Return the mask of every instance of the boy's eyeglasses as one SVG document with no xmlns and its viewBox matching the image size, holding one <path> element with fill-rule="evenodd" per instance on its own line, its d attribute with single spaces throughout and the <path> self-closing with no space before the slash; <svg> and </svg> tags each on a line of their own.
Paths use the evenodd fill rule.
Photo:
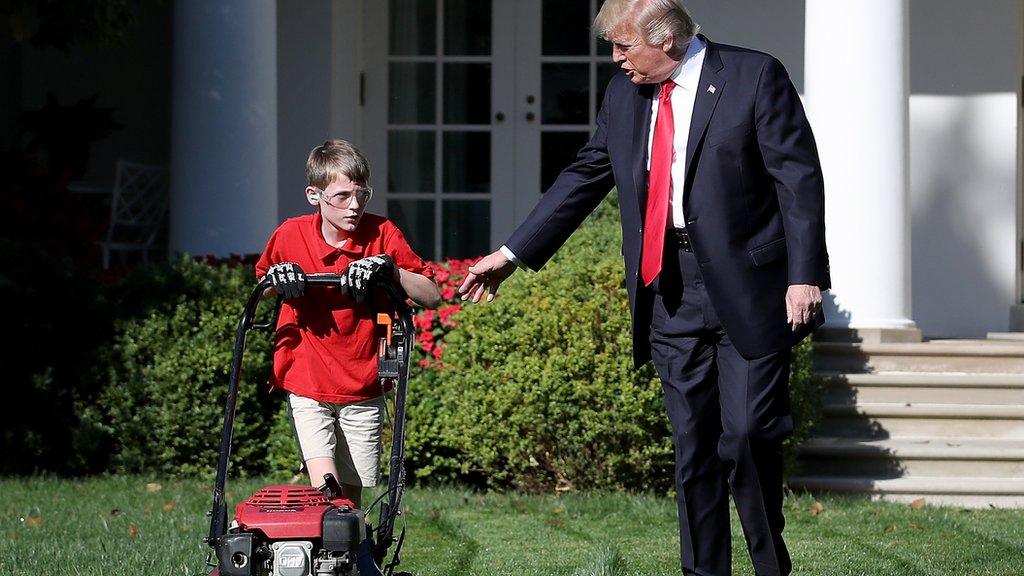
<svg viewBox="0 0 1024 576">
<path fill-rule="evenodd" d="M 324 191 L 318 188 L 313 187 L 318 191 L 320 198 L 329 205 L 339 209 L 348 207 L 351 205 L 353 198 L 358 198 L 360 204 L 365 204 L 372 198 L 373 190 L 371 187 L 359 188 L 351 190 L 342 190 L 328 196 Z"/>
</svg>

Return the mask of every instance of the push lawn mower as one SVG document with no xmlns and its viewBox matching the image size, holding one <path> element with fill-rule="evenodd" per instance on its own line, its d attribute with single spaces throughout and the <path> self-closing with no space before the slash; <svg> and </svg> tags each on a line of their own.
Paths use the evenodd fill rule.
<svg viewBox="0 0 1024 576">
<path fill-rule="evenodd" d="M 395 522 L 399 515 L 405 480 L 404 459 L 405 406 L 413 333 L 412 310 L 394 285 L 378 284 L 392 305 L 389 313 L 377 314 L 377 323 L 383 325 L 378 351 L 379 377 L 383 385 L 392 385 L 394 394 L 393 425 L 387 490 L 366 510 L 357 509 L 350 500 L 336 497 L 337 480 L 330 475 L 325 476 L 326 490 L 296 485 L 266 486 L 236 506 L 234 520 L 228 525 L 225 487 L 241 368 L 247 333 L 253 329 L 274 332 L 282 300 L 278 297 L 270 322 L 256 324 L 256 310 L 262 295 L 272 284 L 267 277 L 257 284 L 249 297 L 237 329 L 212 509 L 210 532 L 206 540 L 212 549 L 209 566 L 216 566 L 210 576 L 402 576 L 394 573 L 405 534 L 404 527 L 398 537 L 394 536 Z M 335 274 L 312 274 L 307 276 L 306 289 L 339 289 L 343 276 Z M 367 520 L 367 513 L 380 506 L 375 529 Z M 388 560 L 388 552 L 393 544 L 395 549 Z"/>
</svg>

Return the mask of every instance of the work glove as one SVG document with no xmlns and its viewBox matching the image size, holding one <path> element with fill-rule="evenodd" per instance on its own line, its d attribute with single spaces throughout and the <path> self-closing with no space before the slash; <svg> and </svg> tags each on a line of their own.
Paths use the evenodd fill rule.
<svg viewBox="0 0 1024 576">
<path fill-rule="evenodd" d="M 304 293 L 306 281 L 306 275 L 296 263 L 290 262 L 284 262 L 272 265 L 268 270 L 267 275 L 270 278 L 275 291 L 286 299 L 291 299 L 301 297 Z"/>
<path fill-rule="evenodd" d="M 354 261 L 348 265 L 344 273 L 342 285 L 353 299 L 361 303 L 367 301 L 370 287 L 373 283 L 381 281 L 388 281 L 393 278 L 395 269 L 393 260 L 389 255 L 379 254 Z"/>
</svg>

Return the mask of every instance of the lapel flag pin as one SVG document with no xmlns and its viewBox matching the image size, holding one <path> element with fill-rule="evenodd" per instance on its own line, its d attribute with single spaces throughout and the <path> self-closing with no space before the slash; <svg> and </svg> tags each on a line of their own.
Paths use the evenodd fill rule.
<svg viewBox="0 0 1024 576">
<path fill-rule="evenodd" d="M 707 91 L 713 94 L 716 92 L 716 87 L 713 85 L 709 85 Z"/>
</svg>

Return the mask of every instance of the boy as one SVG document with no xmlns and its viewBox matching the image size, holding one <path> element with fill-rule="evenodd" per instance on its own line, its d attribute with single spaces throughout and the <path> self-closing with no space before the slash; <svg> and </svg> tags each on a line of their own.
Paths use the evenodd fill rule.
<svg viewBox="0 0 1024 576">
<path fill-rule="evenodd" d="M 368 162 L 352 144 L 342 140 L 330 140 L 312 150 L 306 164 L 308 185 L 305 190 L 307 201 L 318 209 L 314 214 L 288 219 L 274 232 L 256 266 L 257 277 L 270 276 L 275 290 L 286 299 L 282 307 L 277 327 L 271 385 L 289 392 L 289 412 L 311 483 L 332 498 L 347 498 L 359 507 L 361 487 L 377 485 L 384 410 L 383 393 L 377 375 L 375 323 L 369 301 L 369 287 L 374 281 L 392 279 L 419 305 L 436 309 L 441 296 L 424 261 L 412 251 L 400 230 L 385 217 L 363 213 L 372 194 Z M 304 295 L 306 273 L 340 273 L 346 279 L 341 289 L 315 289 Z M 340 482 L 341 494 L 322 480 L 329 472 Z"/>
</svg>

